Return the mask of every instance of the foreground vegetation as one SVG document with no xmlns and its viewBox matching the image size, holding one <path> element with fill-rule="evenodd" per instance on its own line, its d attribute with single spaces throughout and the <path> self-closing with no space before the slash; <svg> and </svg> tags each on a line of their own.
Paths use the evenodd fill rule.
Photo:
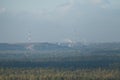
<svg viewBox="0 0 120 80">
<path fill-rule="evenodd" d="M 96 49 L 92 51 L 86 50 L 82 52 L 77 50 L 77 51 L 54 51 L 16 51 L 0 51 L 0 80 L 120 80 L 120 50 L 117 49 L 117 51 L 115 50 L 98 50 Z M 86 52 L 87 51 L 89 52 Z"/>
<path fill-rule="evenodd" d="M 120 56 L 118 55 L 83 55 L 83 56 L 65 57 L 59 57 L 37 58 L 32 60 L 27 58 L 19 59 L 20 58 L 13 59 L 13 60 L 9 58 L 5 60 L 0 59 L 0 80 L 120 80 Z"/>
<path fill-rule="evenodd" d="M 112 69 L 99 69 L 101 68 L 97 69 L 78 69 L 74 70 L 66 69 L 57 69 L 53 68 L 55 69 L 45 68 L 47 69 L 43 68 L 0 68 L 0 80 L 120 80 L 120 75 L 119 77 L 120 71 L 120 70 L 116 69 L 112 70 L 114 69 L 110 70 Z"/>
</svg>

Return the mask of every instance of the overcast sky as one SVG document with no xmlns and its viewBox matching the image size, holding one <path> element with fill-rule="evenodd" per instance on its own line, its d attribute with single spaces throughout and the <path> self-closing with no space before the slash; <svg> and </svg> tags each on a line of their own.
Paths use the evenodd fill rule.
<svg viewBox="0 0 120 80">
<path fill-rule="evenodd" d="M 58 42 L 74 40 L 72 41 L 94 42 L 120 42 L 120 0 L 0 0 L 0 43 L 5 42 L 10 43 L 23 42 L 27 42 L 31 40 L 31 42 Z"/>
</svg>

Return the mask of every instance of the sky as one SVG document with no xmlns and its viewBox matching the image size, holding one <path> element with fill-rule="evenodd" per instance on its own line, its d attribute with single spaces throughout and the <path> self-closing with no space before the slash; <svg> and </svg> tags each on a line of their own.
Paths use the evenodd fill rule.
<svg viewBox="0 0 120 80">
<path fill-rule="evenodd" d="M 88 42 L 120 42 L 120 0 L 0 0 L 0 43 L 7 43 L 28 42 L 61 42 L 67 41 Z"/>
</svg>

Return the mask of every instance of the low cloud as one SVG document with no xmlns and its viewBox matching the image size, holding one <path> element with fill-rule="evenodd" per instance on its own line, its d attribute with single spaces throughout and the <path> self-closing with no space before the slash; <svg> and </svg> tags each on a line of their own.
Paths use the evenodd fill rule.
<svg viewBox="0 0 120 80">
<path fill-rule="evenodd" d="M 100 6 L 100 7 L 105 9 L 110 7 L 110 3 L 109 0 L 90 0 L 90 3 L 94 4 L 92 5 Z"/>
<path fill-rule="evenodd" d="M 0 13 L 4 13 L 6 10 L 6 8 L 0 8 Z"/>
<path fill-rule="evenodd" d="M 74 0 L 68 0 L 68 2 L 58 6 L 56 10 L 57 12 L 63 15 L 64 15 L 69 12 L 74 5 Z"/>
<path fill-rule="evenodd" d="M 101 4 L 102 2 L 102 0 L 90 0 L 92 4 L 96 4 L 94 5 L 98 4 Z"/>
</svg>

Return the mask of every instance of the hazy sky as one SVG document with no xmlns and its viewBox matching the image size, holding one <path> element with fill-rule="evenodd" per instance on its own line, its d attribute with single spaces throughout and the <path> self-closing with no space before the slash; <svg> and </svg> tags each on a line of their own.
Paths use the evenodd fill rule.
<svg viewBox="0 0 120 80">
<path fill-rule="evenodd" d="M 18 42 L 28 42 L 28 37 L 31 36 L 31 41 L 34 42 L 59 42 L 68 40 L 90 42 L 120 42 L 120 0 L 0 0 L 0 43 L 3 42 L 7 42 L 11 43 Z"/>
</svg>

